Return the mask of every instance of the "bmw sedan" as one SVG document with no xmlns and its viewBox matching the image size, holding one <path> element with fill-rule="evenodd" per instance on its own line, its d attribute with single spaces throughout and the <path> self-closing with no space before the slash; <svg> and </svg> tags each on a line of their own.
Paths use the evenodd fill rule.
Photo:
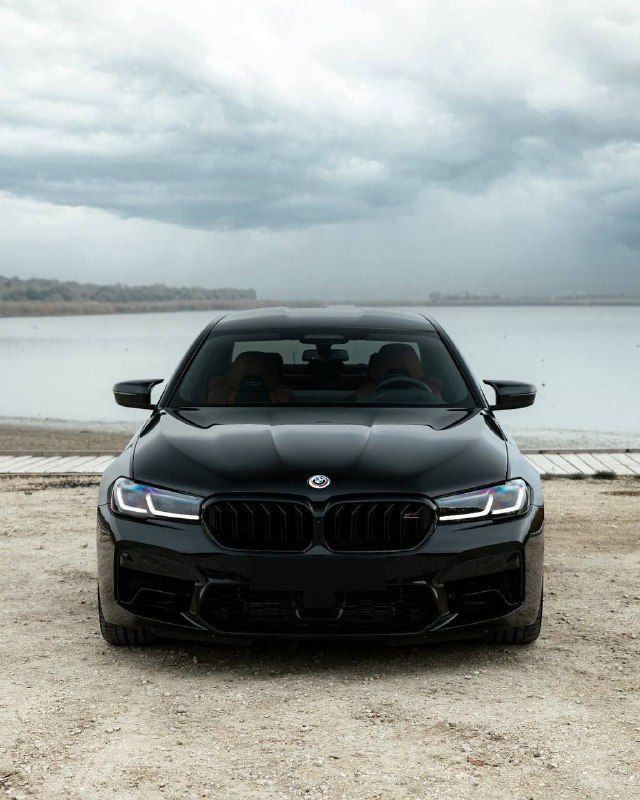
<svg viewBox="0 0 640 800">
<path fill-rule="evenodd" d="M 497 420 L 495 412 L 532 405 L 536 389 L 529 384 L 491 379 L 491 404 L 453 342 L 439 324 L 418 313 L 360 309 L 266 310 L 232 313 L 215 320 L 196 338 L 155 403 L 151 392 L 160 379 L 129 380 L 113 387 L 117 404 L 151 411 L 134 438 L 102 476 L 97 516 L 99 615 L 102 636 L 112 645 L 141 645 L 168 638 L 250 643 L 265 638 L 367 638 L 402 644 L 465 637 L 506 644 L 529 644 L 540 635 L 543 601 L 543 496 L 539 475 Z"/>
</svg>

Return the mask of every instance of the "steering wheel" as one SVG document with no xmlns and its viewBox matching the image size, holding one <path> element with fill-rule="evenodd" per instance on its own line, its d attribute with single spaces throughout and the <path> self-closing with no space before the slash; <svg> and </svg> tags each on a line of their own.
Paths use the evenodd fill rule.
<svg viewBox="0 0 640 800">
<path fill-rule="evenodd" d="M 417 388 L 424 391 L 428 391 L 432 395 L 436 397 L 428 385 L 422 381 L 405 376 L 393 376 L 384 379 L 375 385 L 370 395 L 364 399 L 369 400 L 381 391 L 384 391 L 395 386 L 405 386 L 409 388 Z"/>
</svg>

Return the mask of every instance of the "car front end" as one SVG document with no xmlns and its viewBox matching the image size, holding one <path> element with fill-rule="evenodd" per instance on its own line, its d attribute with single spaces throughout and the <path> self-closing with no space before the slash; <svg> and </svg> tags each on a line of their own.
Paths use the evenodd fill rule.
<svg viewBox="0 0 640 800">
<path fill-rule="evenodd" d="M 265 638 L 375 638 L 395 642 L 495 636 L 501 631 L 518 630 L 535 623 L 542 591 L 543 505 L 532 484 L 518 477 L 497 485 L 439 497 L 406 492 L 341 493 L 333 486 L 316 490 L 303 480 L 304 492 L 223 492 L 204 497 L 185 495 L 118 476 L 111 482 L 98 512 L 99 591 L 102 613 L 111 623 L 132 628 L 143 627 L 155 636 L 243 642 Z"/>
<path fill-rule="evenodd" d="M 157 380 L 131 381 L 114 387 L 119 404 L 152 410 L 150 418 L 102 477 L 98 510 L 98 581 L 102 633 L 112 643 L 133 643 L 165 637 L 239 642 L 267 638 L 369 638 L 397 642 L 479 637 L 512 643 L 533 641 L 539 633 L 542 605 L 544 517 L 541 478 L 496 420 L 493 410 L 531 405 L 536 390 L 527 384 L 491 380 L 498 401 L 490 407 L 455 347 L 442 330 L 419 315 L 378 312 L 283 312 L 278 310 L 232 315 L 208 329 L 194 344 L 156 405 L 149 396 Z"/>
</svg>

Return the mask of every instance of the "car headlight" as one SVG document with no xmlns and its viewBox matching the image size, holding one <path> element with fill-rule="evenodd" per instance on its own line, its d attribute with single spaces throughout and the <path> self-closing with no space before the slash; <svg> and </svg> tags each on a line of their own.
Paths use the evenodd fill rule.
<svg viewBox="0 0 640 800">
<path fill-rule="evenodd" d="M 113 484 L 111 494 L 111 506 L 114 511 L 121 514 L 140 517 L 178 519 L 192 521 L 198 521 L 202 499 L 197 497 L 135 482 L 121 476 Z"/>
<path fill-rule="evenodd" d="M 488 518 L 489 519 L 516 516 L 524 512 L 529 504 L 529 492 L 528 487 L 524 480 L 518 478 L 499 485 L 436 499 L 436 503 L 439 513 L 439 519 L 441 523 Z"/>
</svg>

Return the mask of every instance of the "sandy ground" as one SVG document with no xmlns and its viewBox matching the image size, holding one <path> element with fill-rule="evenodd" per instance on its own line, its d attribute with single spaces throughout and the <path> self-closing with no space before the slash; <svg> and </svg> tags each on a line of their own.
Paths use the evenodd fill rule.
<svg viewBox="0 0 640 800">
<path fill-rule="evenodd" d="M 0 478 L 0 790 L 9 797 L 68 798 L 308 798 L 384 798 L 523 798 L 638 798 L 640 790 L 640 481 L 549 481 L 546 485 L 548 509 L 545 620 L 541 640 L 529 648 L 491 647 L 479 644 L 396 649 L 374 646 L 280 645 L 247 649 L 182 645 L 145 650 L 110 649 L 98 634 L 95 601 L 94 523 L 95 480 L 27 476 Z"/>
</svg>

